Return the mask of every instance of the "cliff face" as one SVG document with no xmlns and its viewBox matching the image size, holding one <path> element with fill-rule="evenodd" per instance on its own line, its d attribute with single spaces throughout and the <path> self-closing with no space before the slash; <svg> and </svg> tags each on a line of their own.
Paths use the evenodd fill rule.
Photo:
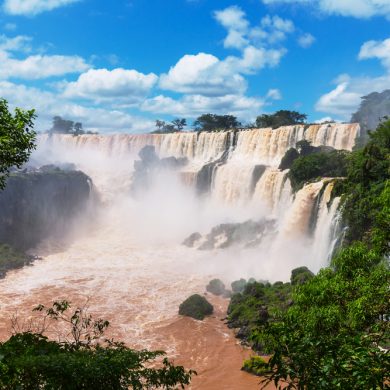
<svg viewBox="0 0 390 390">
<path fill-rule="evenodd" d="M 91 194 L 91 181 L 89 177 L 80 171 L 63 171 L 59 169 L 54 169 L 49 171 L 38 171 L 26 173 L 15 173 L 8 179 L 6 189 L 0 192 L 0 243 L 5 243 L 20 250 L 26 250 L 35 246 L 44 239 L 65 233 L 72 221 L 80 212 L 86 208 Z"/>
<path fill-rule="evenodd" d="M 374 92 L 369 94 L 369 95 L 362 97 L 362 101 L 360 106 L 357 112 L 352 115 L 351 121 L 355 122 L 360 124 L 361 132 L 361 137 L 358 144 L 359 146 L 367 141 L 367 133 L 368 129 L 374 131 L 384 116 L 390 116 L 390 90 L 386 90 L 380 93 Z"/>
</svg>

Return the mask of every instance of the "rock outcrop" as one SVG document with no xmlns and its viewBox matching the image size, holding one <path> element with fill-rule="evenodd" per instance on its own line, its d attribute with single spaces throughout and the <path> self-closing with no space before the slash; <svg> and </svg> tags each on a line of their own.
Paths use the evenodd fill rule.
<svg viewBox="0 0 390 390">
<path fill-rule="evenodd" d="M 66 233 L 75 217 L 80 215 L 82 211 L 86 209 L 91 198 L 92 184 L 90 177 L 79 171 L 66 171 L 53 166 L 47 166 L 37 170 L 28 170 L 12 173 L 7 182 L 6 188 L 0 192 L 0 243 L 8 244 L 17 250 L 24 251 L 34 247 L 43 240 L 51 237 L 60 236 Z"/>
</svg>

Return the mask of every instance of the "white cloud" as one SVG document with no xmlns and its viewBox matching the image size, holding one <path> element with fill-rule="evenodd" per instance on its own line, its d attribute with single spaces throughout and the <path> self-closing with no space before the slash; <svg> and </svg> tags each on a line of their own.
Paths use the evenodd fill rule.
<svg viewBox="0 0 390 390">
<path fill-rule="evenodd" d="M 25 79 L 40 79 L 72 73 L 80 73 L 90 68 L 83 58 L 76 56 L 48 55 L 36 54 L 38 55 L 30 55 L 24 58 L 15 58 L 15 55 L 23 53 L 30 53 L 33 51 L 31 43 L 33 39 L 28 36 L 20 35 L 13 37 L 9 37 L 4 35 L 0 35 L 0 79 L 18 78 Z"/>
<path fill-rule="evenodd" d="M 80 1 L 81 0 L 5 0 L 3 6 L 4 11 L 9 14 L 15 15 L 19 15 L 34 16 L 38 14 L 43 12 L 48 11 Z"/>
<path fill-rule="evenodd" d="M 118 98 L 127 102 L 135 102 L 145 97 L 157 81 L 158 77 L 152 73 L 146 75 L 135 70 L 129 70 L 117 68 L 112 70 L 102 69 L 91 69 L 80 75 L 77 81 L 68 83 L 65 88 L 64 95 L 66 97 L 86 98 L 98 101 L 107 99 Z"/>
<path fill-rule="evenodd" d="M 299 4 L 306 5 L 319 10 L 324 13 L 329 14 L 367 19 L 371 17 L 380 15 L 383 16 L 390 17 L 390 4 L 389 0 L 262 0 L 264 4 Z"/>
<path fill-rule="evenodd" d="M 362 46 L 359 53 L 359 59 L 366 59 L 375 58 L 381 60 L 382 64 L 390 70 L 390 38 L 383 41 L 376 41 L 372 40 L 365 43 Z"/>
<path fill-rule="evenodd" d="M 228 56 L 223 61 L 210 54 L 202 53 L 195 55 L 185 55 L 170 69 L 168 73 L 160 75 L 160 88 L 177 92 L 193 94 L 199 94 L 207 96 L 222 96 L 228 94 L 241 94 L 245 92 L 247 87 L 247 83 L 242 74 L 252 74 L 267 66 L 272 67 L 278 65 L 282 56 L 285 54 L 285 49 L 271 49 L 257 48 L 253 46 L 248 46 L 243 51 L 241 57 L 233 56 Z"/>
<path fill-rule="evenodd" d="M 200 53 L 196 55 L 185 55 L 170 69 L 168 73 L 160 75 L 160 88 L 183 93 L 200 94 L 208 96 L 219 96 L 227 94 L 243 92 L 246 90 L 246 81 L 227 61 L 223 62 L 213 55 L 204 53 Z"/>
<path fill-rule="evenodd" d="M 242 9 L 237 6 L 232 6 L 222 10 L 216 11 L 214 14 L 216 20 L 223 26 L 228 30 L 228 34 L 224 41 L 224 46 L 227 48 L 235 48 L 239 49 L 245 46 L 249 43 L 248 39 L 244 37 L 247 33 L 249 27 L 249 23 L 246 19 L 246 16 Z"/>
<path fill-rule="evenodd" d="M 266 97 L 273 100 L 280 100 L 282 99 L 282 95 L 279 89 L 270 89 L 267 94 Z"/>
<path fill-rule="evenodd" d="M 12 38 L 4 35 L 0 35 L 0 51 L 17 51 L 30 52 L 31 50 L 31 44 L 32 38 L 27 36 L 21 35 L 16 36 Z"/>
<path fill-rule="evenodd" d="M 5 51 L 0 51 L 0 79 L 16 78 L 29 79 L 40 79 L 72 73 L 79 73 L 86 70 L 90 67 L 81 57 L 77 56 L 45 55 L 33 55 L 21 60 L 13 58 Z"/>
<path fill-rule="evenodd" d="M 328 122 L 340 122 L 340 121 L 333 118 L 329 116 L 325 116 L 327 117 L 324 117 L 315 121 L 314 122 L 314 123 L 319 124 L 325 123 Z"/>
<path fill-rule="evenodd" d="M 0 81 L 0 95 L 9 101 L 11 108 L 18 106 L 27 109 L 35 108 L 38 115 L 35 128 L 39 131 L 44 131 L 50 128 L 52 116 L 59 115 L 71 120 L 82 122 L 86 130 L 105 132 L 143 132 L 150 131 L 154 126 L 153 122 L 144 118 L 134 116 L 118 110 L 113 110 L 101 108 L 92 108 L 70 102 L 53 93 L 7 81 Z"/>
<path fill-rule="evenodd" d="M 308 33 L 305 33 L 298 38 L 298 44 L 303 48 L 309 48 L 315 42 L 315 38 L 312 34 Z"/>
<path fill-rule="evenodd" d="M 198 95 L 187 95 L 177 100 L 161 95 L 145 101 L 141 107 L 142 110 L 159 114 L 167 114 L 175 116 L 183 116 L 193 118 L 207 112 L 211 112 L 219 114 L 229 114 L 234 115 L 243 120 L 254 119 L 259 113 L 264 104 L 264 100 L 259 98 L 249 97 L 231 94 L 218 97 L 210 97 Z"/>
<path fill-rule="evenodd" d="M 228 33 L 224 41 L 224 47 L 231 48 L 242 49 L 250 45 L 259 46 L 257 45 L 263 46 L 266 44 L 274 44 L 284 40 L 287 36 L 295 30 L 295 26 L 291 20 L 282 18 L 277 15 L 272 16 L 267 15 L 262 18 L 258 26 L 250 26 L 249 22 L 246 18 L 246 14 L 238 6 L 232 6 L 225 9 L 215 12 L 214 15 L 217 21 L 224 27 L 225 27 Z"/>
<path fill-rule="evenodd" d="M 279 46 L 275 48 L 271 46 L 284 39 L 286 35 L 294 31 L 294 24 L 289 20 L 283 19 L 278 16 L 265 16 L 260 22 L 260 27 L 251 27 L 243 10 L 237 6 L 232 6 L 215 12 L 214 17 L 227 31 L 227 35 L 224 41 L 224 47 L 238 49 L 241 55 L 228 56 L 222 60 L 211 54 L 199 53 L 195 55 L 185 54 L 168 72 L 160 76 L 159 88 L 194 95 L 212 96 L 217 97 L 227 95 L 243 95 L 247 88 L 247 83 L 243 75 L 254 74 L 266 67 L 273 67 L 279 64 L 282 57 L 286 52 L 285 48 Z"/>
<path fill-rule="evenodd" d="M 379 59 L 386 70 L 383 75 L 376 77 L 355 77 L 353 78 L 348 75 L 341 75 L 335 81 L 336 86 L 334 89 L 320 97 L 316 105 L 316 110 L 327 113 L 340 115 L 345 119 L 349 119 L 350 114 L 355 111 L 361 101 L 361 97 L 375 91 L 379 92 L 390 88 L 390 38 L 383 41 L 369 41 L 363 44 L 360 50 L 358 58 L 361 60 L 373 58 Z"/>
</svg>

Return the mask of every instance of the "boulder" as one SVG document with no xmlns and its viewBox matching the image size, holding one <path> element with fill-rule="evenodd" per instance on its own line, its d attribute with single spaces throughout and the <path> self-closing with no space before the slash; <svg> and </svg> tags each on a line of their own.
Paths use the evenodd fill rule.
<svg viewBox="0 0 390 390">
<path fill-rule="evenodd" d="M 223 295 L 225 292 L 225 286 L 223 282 L 219 279 L 212 279 L 206 287 L 206 290 L 211 293 L 218 296 Z"/>
<path fill-rule="evenodd" d="M 206 299 L 206 298 L 198 294 L 194 294 L 185 300 L 179 307 L 179 314 L 193 318 L 199 320 L 203 320 L 205 316 L 213 314 L 213 307 Z"/>
</svg>

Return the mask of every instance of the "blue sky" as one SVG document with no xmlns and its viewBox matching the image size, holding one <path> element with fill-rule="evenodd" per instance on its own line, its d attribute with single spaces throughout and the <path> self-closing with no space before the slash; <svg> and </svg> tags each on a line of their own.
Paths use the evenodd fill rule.
<svg viewBox="0 0 390 390">
<path fill-rule="evenodd" d="M 390 0 L 165 0 L 0 0 L 0 97 L 6 98 L 12 107 L 37 108 L 37 129 L 43 131 L 49 128 L 52 116 L 57 115 L 83 123 L 85 128 L 106 132 L 143 132 L 153 130 L 155 118 L 170 120 L 176 117 L 186 117 L 189 123 L 201 113 L 234 114 L 245 123 L 253 121 L 258 114 L 283 109 L 292 109 L 307 113 L 311 122 L 330 117 L 337 120 L 348 120 L 365 94 L 390 88 Z"/>
</svg>

